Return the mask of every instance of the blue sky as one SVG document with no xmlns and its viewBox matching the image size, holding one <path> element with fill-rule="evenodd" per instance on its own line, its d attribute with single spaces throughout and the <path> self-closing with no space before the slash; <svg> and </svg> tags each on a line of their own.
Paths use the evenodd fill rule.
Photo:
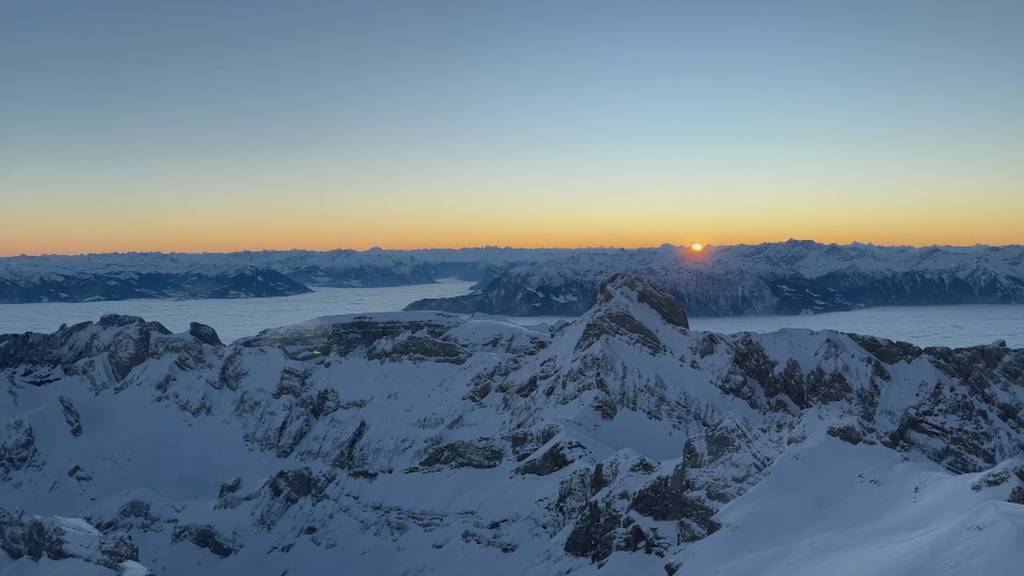
<svg viewBox="0 0 1024 576">
<path fill-rule="evenodd" d="M 0 1 L 0 200 L 9 218 L 0 231 L 0 254 L 121 250 L 227 250 L 240 248 L 509 245 L 632 245 L 698 241 L 729 243 L 804 237 L 839 242 L 926 243 L 1024 242 L 1024 169 L 1024 2 L 922 2 L 36 2 Z"/>
</svg>

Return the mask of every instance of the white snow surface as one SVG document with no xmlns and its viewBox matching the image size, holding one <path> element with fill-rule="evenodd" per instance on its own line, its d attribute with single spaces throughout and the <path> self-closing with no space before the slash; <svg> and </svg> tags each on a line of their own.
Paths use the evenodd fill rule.
<svg viewBox="0 0 1024 576">
<path fill-rule="evenodd" d="M 927 460 L 901 455 L 879 446 L 854 446 L 829 438 L 817 438 L 781 455 L 762 482 L 723 508 L 718 517 L 729 528 L 696 543 L 679 558 L 682 574 L 783 576 L 858 575 L 1017 574 L 1022 554 L 1014 549 L 1024 535 L 1024 506 L 993 499 L 1008 496 L 1008 486 L 988 493 L 970 490 L 981 474 L 952 475 Z"/>
<path fill-rule="evenodd" d="M 1024 434 L 1012 408 L 1024 399 L 1024 351 L 991 346 L 929 354 L 831 331 L 790 330 L 729 336 L 688 330 L 649 295 L 668 296 L 644 282 L 614 280 L 605 285 L 599 304 L 575 321 L 528 328 L 491 317 L 466 318 L 438 312 L 340 315 L 264 332 L 225 347 L 205 344 L 185 333 L 165 334 L 139 320 L 119 317 L 53 334 L 0 338 L 0 509 L 25 511 L 62 527 L 68 559 L 0 556 L 0 574 L 320 574 L 601 574 L 762 575 L 1017 574 L 1024 563 L 1024 506 L 1008 502 L 1016 488 L 1024 492 Z M 93 542 L 99 537 L 130 536 L 139 557 L 108 566 Z M 956 374 L 971 367 L 970 382 Z"/>
</svg>

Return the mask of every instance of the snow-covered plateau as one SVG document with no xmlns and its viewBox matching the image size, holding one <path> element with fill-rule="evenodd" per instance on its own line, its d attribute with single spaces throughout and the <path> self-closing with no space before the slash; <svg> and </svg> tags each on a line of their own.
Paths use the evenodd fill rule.
<svg viewBox="0 0 1024 576">
<path fill-rule="evenodd" d="M 599 285 L 579 319 L 531 328 L 496 319 L 466 318 L 441 312 L 404 312 L 335 316 L 267 331 L 224 346 L 215 331 L 199 323 L 178 334 L 134 316 L 109 316 L 42 334 L 0 335 L 0 574 L 267 574 L 468 574 L 859 575 L 1018 575 L 1024 565 L 1024 351 L 999 343 L 961 348 L 925 348 L 879 338 L 831 331 L 792 330 L 726 335 L 692 330 L 676 295 L 643 277 L 616 274 Z"/>
</svg>

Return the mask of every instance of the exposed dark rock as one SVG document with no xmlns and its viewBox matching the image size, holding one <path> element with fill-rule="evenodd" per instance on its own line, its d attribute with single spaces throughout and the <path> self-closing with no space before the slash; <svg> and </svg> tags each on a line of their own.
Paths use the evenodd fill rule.
<svg viewBox="0 0 1024 576">
<path fill-rule="evenodd" d="M 378 341 L 392 344 L 409 335 L 416 335 L 416 341 L 401 346 L 401 351 L 389 350 L 390 346 L 381 346 L 373 353 L 375 358 L 385 359 L 406 354 L 422 353 L 431 360 L 434 354 L 446 361 L 454 361 L 459 355 L 453 355 L 458 345 L 449 341 L 434 348 L 430 342 L 423 344 L 422 340 L 438 340 L 455 324 L 456 316 L 437 315 L 427 319 L 405 320 L 383 320 L 368 316 L 356 316 L 344 322 L 283 330 L 268 330 L 255 337 L 243 339 L 240 344 L 247 347 L 271 346 L 281 348 L 291 357 L 298 360 L 307 360 L 334 354 L 345 356 L 359 350 L 369 351 Z"/>
<path fill-rule="evenodd" d="M 701 337 L 699 342 L 696 347 L 695 353 L 698 354 L 701 358 L 705 358 L 715 352 L 718 344 L 723 342 L 723 338 L 717 334 L 711 333 L 704 333 Z"/>
<path fill-rule="evenodd" d="M 524 462 L 516 468 L 516 472 L 521 474 L 544 475 L 550 474 L 568 466 L 578 458 L 577 453 L 585 450 L 583 445 L 574 441 L 557 442 L 538 457 Z"/>
<path fill-rule="evenodd" d="M 806 376 L 807 398 L 813 404 L 824 404 L 848 399 L 853 394 L 853 387 L 842 373 L 836 371 L 826 374 L 819 365 Z"/>
<path fill-rule="evenodd" d="M 575 349 L 581 351 L 586 349 L 603 336 L 615 337 L 620 336 L 645 347 L 656 354 L 663 351 L 663 346 L 659 339 L 651 330 L 627 313 L 618 311 L 613 311 L 596 316 L 586 325 Z"/>
<path fill-rule="evenodd" d="M 216 331 L 211 327 L 207 325 L 191 321 L 188 333 L 201 343 L 213 346 L 221 346 L 223 345 Z"/>
<path fill-rule="evenodd" d="M 992 435 L 990 431 L 963 426 L 951 428 L 946 424 L 942 414 L 932 413 L 905 416 L 897 429 L 891 433 L 886 445 L 896 448 L 916 448 L 927 456 L 955 473 L 979 472 L 990 468 L 996 464 Z"/>
<path fill-rule="evenodd" d="M 506 541 L 501 539 L 495 535 L 487 535 L 479 533 L 475 531 L 465 530 L 462 535 L 463 542 L 470 543 L 485 547 L 496 548 L 505 554 L 517 551 L 518 547 L 515 543 Z"/>
<path fill-rule="evenodd" d="M 1024 487 L 1019 486 L 1015 486 L 1011 491 L 1010 496 L 1009 494 L 1008 502 L 1016 504 L 1024 505 Z"/>
<path fill-rule="evenodd" d="M 605 476 L 603 463 L 597 463 L 594 467 L 590 479 L 590 495 L 593 496 L 598 493 L 609 484 L 609 480 Z"/>
<path fill-rule="evenodd" d="M 629 469 L 632 472 L 642 474 L 651 474 L 657 469 L 657 465 L 646 458 L 641 458 L 631 465 Z"/>
<path fill-rule="evenodd" d="M 602 396 L 595 397 L 592 404 L 593 409 L 601 415 L 602 419 L 607 420 L 612 420 L 618 414 L 618 406 L 614 399 L 606 395 L 600 395 Z"/>
<path fill-rule="evenodd" d="M 1002 485 L 1015 476 L 1024 475 L 1024 467 L 1015 468 L 1004 464 L 996 467 L 996 468 L 987 472 L 971 485 L 972 491 L 977 491 Z"/>
<path fill-rule="evenodd" d="M 238 390 L 242 381 L 248 374 L 243 367 L 244 349 L 239 348 L 235 348 L 227 357 L 221 367 L 219 374 L 218 382 L 221 387 L 225 387 L 231 390 Z"/>
<path fill-rule="evenodd" d="M 596 503 L 591 503 L 577 522 L 565 543 L 564 550 L 570 554 L 580 557 L 584 557 L 596 562 L 606 558 L 615 550 L 614 543 L 614 531 L 622 526 L 623 518 L 613 510 L 601 507 Z"/>
<path fill-rule="evenodd" d="M 496 445 L 488 441 L 478 441 L 474 442 L 462 441 L 456 441 L 437 447 L 430 451 L 420 463 L 421 467 L 428 468 L 439 466 L 458 468 L 466 467 L 475 468 L 492 468 L 500 464 L 504 457 L 504 452 Z"/>
<path fill-rule="evenodd" d="M 326 487 L 333 478 L 329 476 L 315 475 L 308 467 L 299 469 L 279 472 L 267 482 L 267 486 L 275 498 L 281 498 L 290 503 L 294 503 L 305 497 L 319 498 L 323 493 Z"/>
<path fill-rule="evenodd" d="M 35 445 L 35 436 L 31 426 L 21 419 L 15 419 L 0 430 L 0 477 L 6 478 L 15 472 L 39 466 L 39 453 Z"/>
<path fill-rule="evenodd" d="M 789 359 L 785 367 L 781 373 L 775 375 L 771 385 L 780 392 L 788 397 L 796 407 L 803 409 L 810 406 L 807 390 L 807 385 L 799 364 L 795 359 Z"/>
<path fill-rule="evenodd" d="M 517 461 L 521 461 L 527 458 L 540 447 L 548 442 L 557 435 L 560 429 L 557 425 L 549 425 L 539 430 L 520 430 L 505 436 L 502 438 L 510 444 L 514 456 Z"/>
<path fill-rule="evenodd" d="M 118 513 L 123 518 L 133 518 L 137 519 L 152 518 L 156 517 L 151 513 L 151 504 L 142 500 L 134 499 L 121 506 Z"/>
<path fill-rule="evenodd" d="M 847 335 L 862 348 L 870 353 L 885 364 L 893 365 L 899 362 L 909 362 L 919 357 L 922 349 L 910 343 L 869 336 L 854 334 Z"/>
<path fill-rule="evenodd" d="M 761 345 L 756 342 L 748 335 L 744 335 L 734 346 L 732 362 L 737 369 L 745 376 L 763 384 L 771 382 L 776 364 L 767 354 Z"/>
<path fill-rule="evenodd" d="M 466 398 L 474 402 L 482 402 L 490 393 L 492 389 L 490 383 L 484 382 L 472 388 L 469 393 L 466 394 Z"/>
<path fill-rule="evenodd" d="M 641 514 L 659 521 L 686 521 L 685 524 L 691 524 L 696 536 L 703 537 L 709 535 L 717 530 L 719 526 L 712 518 L 716 511 L 697 497 L 688 494 L 689 484 L 685 477 L 685 468 L 679 466 L 671 475 L 658 478 L 636 493 L 631 503 L 631 508 Z"/>
<path fill-rule="evenodd" d="M 591 308 L 599 307 L 612 301 L 617 293 L 625 292 L 635 294 L 636 301 L 649 307 L 656 312 L 667 323 L 685 329 L 689 328 L 687 316 L 681 304 L 660 286 L 638 276 L 619 273 L 609 277 L 600 284 L 591 303 Z"/>
<path fill-rule="evenodd" d="M 229 482 L 221 484 L 218 493 L 218 498 L 223 499 L 229 495 L 237 493 L 243 483 L 241 477 L 237 477 Z"/>
<path fill-rule="evenodd" d="M 107 358 L 114 376 L 117 381 L 123 380 L 134 367 L 139 365 L 149 357 L 151 340 L 153 335 L 169 335 L 170 331 L 161 324 L 156 322 L 145 322 L 142 318 L 130 316 L 112 315 L 107 315 L 100 318 L 98 325 L 108 327 L 135 327 L 137 331 L 120 331 L 116 333 L 111 344 L 107 350 Z"/>
<path fill-rule="evenodd" d="M 62 531 L 54 524 L 37 517 L 26 517 L 20 514 L 13 514 L 0 508 L 0 547 L 13 559 L 27 557 L 37 561 L 44 557 L 56 560 L 68 558 L 69 554 L 65 551 Z"/>
<path fill-rule="evenodd" d="M 279 472 L 266 482 L 260 493 L 258 525 L 268 530 L 272 529 L 286 512 L 301 501 L 310 500 L 313 505 L 326 497 L 325 493 L 328 487 L 335 479 L 335 473 L 329 470 L 315 474 L 308 466 L 300 469 Z"/>
<path fill-rule="evenodd" d="M 101 537 L 99 552 L 107 561 L 104 565 L 109 568 L 116 569 L 121 569 L 121 564 L 126 561 L 133 561 L 138 562 L 139 558 L 139 553 L 138 548 L 133 541 L 130 535 L 114 535 Z"/>
<path fill-rule="evenodd" d="M 246 501 L 251 500 L 257 496 L 257 494 L 240 495 L 240 491 L 242 486 L 242 477 L 237 477 L 231 481 L 221 484 L 219 488 L 217 502 L 214 507 L 216 509 L 231 509 L 236 507 Z"/>
<path fill-rule="evenodd" d="M 151 339 L 155 336 L 171 334 L 164 326 L 156 322 L 147 322 L 137 316 L 105 315 L 97 323 L 85 322 L 68 327 L 63 325 L 58 331 L 50 334 L 26 333 L 18 335 L 0 335 L 0 370 L 24 365 L 35 366 L 65 366 L 105 352 L 115 380 L 120 381 L 136 366 L 142 363 L 149 356 Z"/>
<path fill-rule="evenodd" d="M 197 547 L 205 549 L 222 558 L 227 557 L 238 551 L 238 546 L 230 540 L 221 535 L 215 528 L 209 525 L 184 525 L 175 527 L 172 536 L 172 542 L 188 541 Z"/>
<path fill-rule="evenodd" d="M 119 509 L 115 516 L 105 520 L 100 520 L 94 523 L 95 527 L 104 534 L 123 533 L 133 533 L 137 531 L 148 532 L 161 532 L 167 524 L 175 523 L 174 519 L 166 521 L 159 516 L 148 501 L 136 498 L 125 502 Z"/>
<path fill-rule="evenodd" d="M 372 359 L 407 358 L 459 364 L 464 363 L 468 356 L 468 352 L 455 342 L 429 337 L 412 335 L 396 341 L 389 349 L 379 351 L 372 348 L 367 356 Z"/>
<path fill-rule="evenodd" d="M 530 377 L 527 381 L 516 387 L 515 392 L 519 397 L 529 397 L 539 388 L 540 382 L 538 377 L 535 375 Z"/>
<path fill-rule="evenodd" d="M 346 441 L 342 452 L 334 459 L 333 464 L 339 468 L 348 469 L 353 467 L 357 462 L 356 454 L 358 445 L 366 434 L 368 426 L 364 420 L 362 419 Z"/>
<path fill-rule="evenodd" d="M 975 346 L 953 349 L 946 347 L 933 347 L 925 348 L 923 352 L 935 366 L 950 376 L 964 380 L 969 382 L 980 371 L 991 372 L 998 368 L 1005 357 L 1011 353 L 1010 349 L 1000 346 Z"/>
<path fill-rule="evenodd" d="M 845 442 L 856 445 L 861 443 L 864 439 L 860 432 L 853 425 L 846 425 L 842 426 L 832 426 L 827 429 L 827 434 Z"/>
<path fill-rule="evenodd" d="M 73 437 L 80 437 L 82 433 L 82 428 L 79 414 L 70 400 L 63 396 L 59 396 L 58 400 L 61 407 L 64 418 L 69 427 L 69 430 Z"/>
<path fill-rule="evenodd" d="M 112 570 L 118 570 L 123 561 L 139 561 L 138 549 L 129 536 L 114 534 L 109 535 L 76 533 L 73 542 L 67 541 L 66 520 L 53 517 L 36 517 L 0 509 L 0 547 L 12 560 L 26 557 L 37 561 L 43 558 L 54 560 L 74 558 Z"/>
<path fill-rule="evenodd" d="M 87 482 L 92 480 L 93 478 L 91 474 L 79 465 L 75 464 L 69 469 L 67 473 L 68 477 L 72 478 L 80 482 Z"/>
<path fill-rule="evenodd" d="M 574 556 L 587 558 L 594 562 L 601 562 L 616 551 L 639 551 L 649 554 L 662 555 L 668 544 L 655 532 L 639 525 L 631 518 L 613 507 L 591 502 L 577 521 L 564 546 L 565 551 Z"/>
</svg>

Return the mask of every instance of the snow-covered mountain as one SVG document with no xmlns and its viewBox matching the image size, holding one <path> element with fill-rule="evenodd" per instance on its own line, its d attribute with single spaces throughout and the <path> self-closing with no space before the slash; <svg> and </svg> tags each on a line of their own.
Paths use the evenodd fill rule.
<svg viewBox="0 0 1024 576">
<path fill-rule="evenodd" d="M 593 254 L 573 253 L 558 261 L 511 266 L 472 294 L 450 298 L 418 301 L 408 307 L 412 310 L 431 309 L 462 313 L 480 312 L 525 316 L 544 315 L 575 316 L 583 313 L 599 283 L 611 272 L 626 272 L 650 278 L 664 285 L 695 316 L 816 313 L 885 305 L 915 305 L 1024 302 L 1024 247 L 887 247 L 855 244 L 843 246 L 800 241 L 769 244 L 709 247 L 699 254 L 674 246 Z"/>
<path fill-rule="evenodd" d="M 308 292 L 310 286 L 353 287 L 375 287 L 430 283 L 440 278 L 455 277 L 471 280 L 490 278 L 512 264 L 524 261 L 539 262 L 564 255 L 564 250 L 481 249 L 393 251 L 374 249 L 365 251 L 341 250 L 321 252 L 300 250 L 226 253 L 122 253 L 69 256 L 55 255 L 0 258 L 0 302 L 116 300 L 131 298 L 208 298 L 278 296 Z"/>
<path fill-rule="evenodd" d="M 65 273 L 50 273 L 27 277 L 12 274 L 5 278 L 0 271 L 0 303 L 49 302 L 75 302 L 105 300 L 121 300 L 137 298 L 237 298 L 283 296 L 310 292 L 310 288 L 276 271 L 264 268 L 238 267 L 224 270 L 194 270 L 165 272 L 114 268 L 102 271 L 77 271 Z"/>
<path fill-rule="evenodd" d="M 1024 302 L 1024 247 L 888 247 L 858 244 L 826 245 L 802 240 L 768 244 L 709 247 L 699 254 L 672 245 L 642 249 L 521 249 L 487 248 L 453 250 L 284 251 L 223 254 L 129 254 L 0 258 L 0 302 L 106 299 L 137 297 L 209 297 L 278 295 L 301 292 L 311 286 L 390 286 L 431 282 L 452 276 L 477 282 L 478 291 L 465 296 L 415 302 L 409 309 L 512 315 L 580 315 L 585 311 L 599 283 L 611 273 L 626 272 L 661 282 L 693 315 L 787 314 L 844 310 L 870 306 Z"/>
<path fill-rule="evenodd" d="M 415 312 L 333 317 L 262 333 L 227 347 L 203 324 L 178 335 L 136 317 L 113 316 L 44 334 L 0 335 L 0 550 L 0 574 L 314 574 L 330 570 L 350 574 L 639 574 L 722 575 L 1019 574 L 1024 558 L 1019 536 L 1024 532 L 1024 352 L 999 343 L 962 349 L 928 348 L 853 334 L 788 330 L 766 335 L 692 332 L 677 298 L 645 279 L 617 274 L 599 286 L 587 311 L 576 321 L 530 328 L 486 318 Z"/>
</svg>

